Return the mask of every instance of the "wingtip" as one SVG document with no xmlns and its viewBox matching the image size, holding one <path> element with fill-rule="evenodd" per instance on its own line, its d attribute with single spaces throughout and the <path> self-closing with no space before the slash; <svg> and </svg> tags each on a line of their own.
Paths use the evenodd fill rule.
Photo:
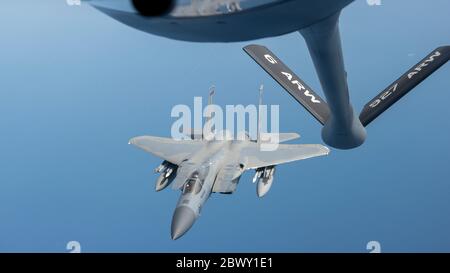
<svg viewBox="0 0 450 273">
<path fill-rule="evenodd" d="M 129 139 L 128 142 L 129 145 L 135 145 L 136 143 L 136 139 L 137 141 L 138 137 L 133 137 Z"/>
</svg>

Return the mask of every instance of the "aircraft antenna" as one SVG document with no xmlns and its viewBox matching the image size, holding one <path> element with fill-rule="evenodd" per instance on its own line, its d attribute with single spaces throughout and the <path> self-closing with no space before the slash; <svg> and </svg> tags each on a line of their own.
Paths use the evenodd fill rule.
<svg viewBox="0 0 450 273">
<path fill-rule="evenodd" d="M 213 103 L 213 97 L 215 94 L 215 85 L 211 85 L 210 89 L 209 87 L 208 105 L 212 105 Z M 208 117 L 207 116 L 206 121 L 205 125 L 206 124 L 211 120 L 212 120 L 213 117 L 211 116 L 212 117 Z M 202 133 L 203 137 L 204 139 L 204 136 Z M 210 133 L 212 133 L 211 131 Z"/>
<path fill-rule="evenodd" d="M 213 97 L 215 94 L 215 85 L 212 85 L 209 90 L 208 106 L 209 104 L 210 106 L 213 102 Z"/>
</svg>

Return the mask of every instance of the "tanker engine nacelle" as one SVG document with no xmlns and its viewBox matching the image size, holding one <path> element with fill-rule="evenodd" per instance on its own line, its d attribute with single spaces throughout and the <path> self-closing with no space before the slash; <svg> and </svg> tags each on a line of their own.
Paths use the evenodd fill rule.
<svg viewBox="0 0 450 273">
<path fill-rule="evenodd" d="M 258 168 L 253 179 L 253 183 L 257 182 L 258 180 L 257 187 L 257 193 L 258 197 L 263 197 L 270 189 L 272 185 L 273 181 L 273 176 L 275 172 L 275 166 L 267 166 L 269 167 Z"/>
<path fill-rule="evenodd" d="M 177 166 L 167 161 L 164 161 L 155 169 L 155 173 L 160 173 L 160 175 L 157 180 L 155 186 L 156 191 L 160 191 L 167 187 L 173 180 L 175 176 L 177 170 Z"/>
</svg>

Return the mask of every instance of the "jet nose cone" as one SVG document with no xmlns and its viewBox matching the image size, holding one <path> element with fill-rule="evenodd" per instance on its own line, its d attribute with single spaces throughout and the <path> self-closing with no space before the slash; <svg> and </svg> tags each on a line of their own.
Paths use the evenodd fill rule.
<svg viewBox="0 0 450 273">
<path fill-rule="evenodd" d="M 196 217 L 194 211 L 188 207 L 184 206 L 181 206 L 177 208 L 176 209 L 173 216 L 171 227 L 171 236 L 173 240 L 175 240 L 180 237 L 189 230 L 195 221 Z"/>
</svg>

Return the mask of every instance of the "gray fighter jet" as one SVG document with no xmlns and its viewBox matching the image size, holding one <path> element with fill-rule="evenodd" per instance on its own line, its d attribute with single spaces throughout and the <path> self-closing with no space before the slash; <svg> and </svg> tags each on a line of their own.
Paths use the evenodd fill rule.
<svg viewBox="0 0 450 273">
<path fill-rule="evenodd" d="M 256 170 L 253 182 L 257 182 L 257 195 L 262 198 L 271 188 L 276 165 L 299 160 L 325 155 L 329 154 L 329 148 L 319 144 L 278 144 L 278 148 L 273 151 L 265 151 L 261 150 L 260 132 L 254 141 L 248 137 L 243 140 L 237 140 L 230 138 L 220 138 L 216 137 L 206 138 L 201 135 L 199 139 L 192 132 L 190 139 L 182 140 L 152 136 L 140 136 L 130 139 L 129 143 L 165 160 L 154 171 L 161 174 L 156 182 L 156 192 L 161 190 L 172 184 L 172 188 L 176 190 L 180 189 L 182 193 L 174 213 L 171 226 L 171 237 L 175 240 L 187 232 L 199 216 L 203 205 L 212 193 L 220 193 L 229 194 L 235 191 L 240 178 L 244 171 L 252 169 Z M 280 133 L 278 142 L 283 142 L 299 138 L 297 133 Z"/>
</svg>

